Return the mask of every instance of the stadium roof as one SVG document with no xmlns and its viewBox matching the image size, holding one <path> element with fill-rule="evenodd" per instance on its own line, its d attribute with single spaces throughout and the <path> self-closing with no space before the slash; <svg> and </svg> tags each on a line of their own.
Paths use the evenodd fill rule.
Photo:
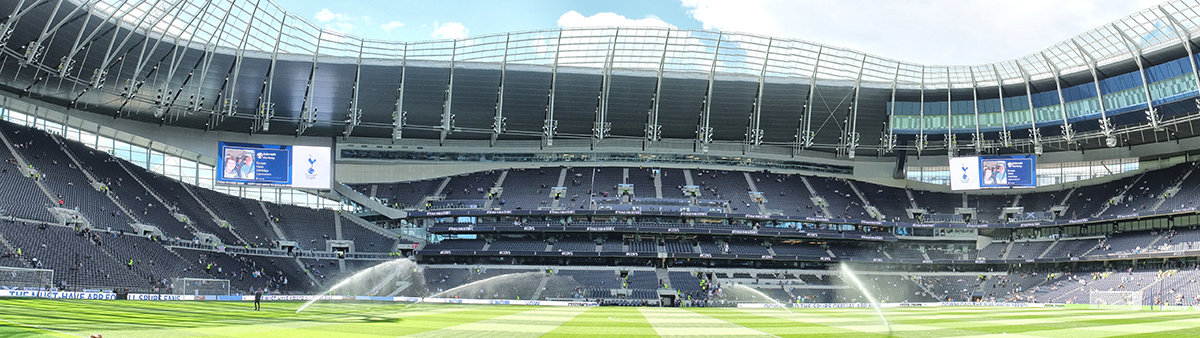
<svg viewBox="0 0 1200 338">
<path fill-rule="evenodd" d="M 974 93 L 978 101 L 1004 87 L 1004 96 L 1054 90 L 1126 73 L 1195 53 L 1190 43 L 1200 28 L 1199 1 L 1172 1 L 1134 14 L 1020 58 L 979 65 L 922 65 L 801 40 L 727 32 L 657 28 L 566 28 L 515 32 L 446 40 L 407 42 L 367 40 L 323 29 L 269 1 L 109 0 L 23 0 L 0 4 L 0 13 L 12 13 L 4 22 L 4 67 L 0 69 L 0 84 L 8 91 L 77 109 L 149 122 L 210 129 L 296 135 L 481 140 L 523 140 L 563 138 L 693 139 L 701 143 L 795 144 L 806 134 L 816 148 L 846 147 L 846 133 L 857 133 L 864 143 L 888 136 L 889 102 L 900 99 L 937 101 Z"/>
</svg>

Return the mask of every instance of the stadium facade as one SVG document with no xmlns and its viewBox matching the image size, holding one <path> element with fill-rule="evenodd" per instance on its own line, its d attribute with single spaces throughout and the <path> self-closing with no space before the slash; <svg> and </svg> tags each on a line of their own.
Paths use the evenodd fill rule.
<svg viewBox="0 0 1200 338">
<path fill-rule="evenodd" d="M 1168 268 L 1197 263 L 1191 240 L 1197 223 L 1192 155 L 1200 148 L 1193 122 L 1200 114 L 1196 1 L 1175 1 L 1152 7 L 1021 58 L 971 66 L 920 65 L 800 40 L 729 32 L 651 28 L 562 28 L 423 42 L 372 41 L 324 30 L 268 1 L 22 0 L 0 4 L 3 63 L 0 70 L 4 124 L 4 142 L 22 174 L 54 173 L 46 180 L 10 180 L 19 193 L 45 193 L 46 201 L 5 205 L 7 214 L 60 231 L 128 232 L 167 238 L 148 252 L 92 248 L 85 242 L 64 245 L 79 253 L 125 257 L 135 254 L 209 263 L 173 273 L 186 278 L 231 277 L 211 267 L 274 266 L 269 286 L 305 292 L 314 288 L 286 286 L 288 279 L 325 283 L 311 272 L 324 259 L 341 272 L 400 255 L 413 257 L 453 282 L 468 281 L 453 265 L 510 266 L 523 273 L 569 266 L 613 266 L 608 275 L 566 271 L 598 294 L 649 299 L 662 295 L 664 280 L 755 282 L 760 274 L 824 287 L 829 264 L 850 260 L 882 270 L 899 265 L 911 271 L 1077 271 Z M 231 188 L 213 184 L 218 141 L 329 146 L 337 163 L 332 191 Z M 1035 154 L 1039 162 L 1037 189 L 949 193 L 948 181 L 947 156 Z M 117 158 L 151 169 L 156 153 L 189 165 L 164 179 L 85 148 L 105 149 L 118 141 L 137 149 Z M 297 203 L 344 209 L 345 214 L 261 202 L 311 200 L 279 197 L 286 193 L 337 202 Z M 637 281 L 638 288 L 599 288 L 581 281 L 614 277 Z M 146 194 L 110 193 L 111 178 L 140 185 Z M 71 255 L 55 251 L 51 269 L 74 275 Z M 10 228 L 8 251 L 37 242 Z M 983 284 L 982 274 L 973 296 L 1022 290 Z M 126 283 L 140 279 L 163 275 L 135 268 L 131 259 Z M 94 199 L 104 202 L 72 211 L 68 202 Z M 137 216 L 143 197 L 156 199 Z M 18 256 L 13 267 L 34 263 Z M 80 190 L 83 181 L 103 189 Z M 670 291 L 701 294 L 707 288 Z M 89 274 L 70 283 L 91 283 Z"/>
</svg>

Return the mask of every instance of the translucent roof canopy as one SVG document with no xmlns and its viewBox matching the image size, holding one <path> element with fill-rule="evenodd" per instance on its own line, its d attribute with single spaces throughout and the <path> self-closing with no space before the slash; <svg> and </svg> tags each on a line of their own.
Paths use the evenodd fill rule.
<svg viewBox="0 0 1200 338">
<path fill-rule="evenodd" d="M 448 40 L 405 42 L 370 40 L 324 29 L 268 0 L 247 1 L 229 0 L 68 0 L 80 4 L 94 3 L 90 14 L 121 22 L 124 26 L 195 48 L 215 45 L 237 51 L 361 58 L 366 62 L 423 61 L 466 63 L 497 63 L 604 69 L 611 55 L 611 69 L 707 73 L 846 81 L 929 89 L 964 88 L 1014 84 L 1088 70 L 1180 44 L 1199 30 L 1198 0 L 1173 1 L 1141 11 L 1017 59 L 979 65 L 925 65 L 903 62 L 862 52 L 795 39 L 726 32 L 656 28 L 565 28 L 503 33 Z"/>
</svg>

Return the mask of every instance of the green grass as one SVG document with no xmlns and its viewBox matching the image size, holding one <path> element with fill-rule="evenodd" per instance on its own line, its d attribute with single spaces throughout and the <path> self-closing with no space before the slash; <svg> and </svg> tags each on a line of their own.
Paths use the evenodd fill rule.
<svg viewBox="0 0 1200 338">
<path fill-rule="evenodd" d="M 1200 311 L 1131 311 L 1070 308 L 933 307 L 884 309 L 891 327 L 884 326 L 873 309 L 793 309 L 791 314 L 783 309 L 694 308 L 688 309 L 669 308 L 486 306 L 459 305 L 362 302 L 333 302 L 316 304 L 299 314 L 293 313 L 302 304 L 294 302 L 264 302 L 263 311 L 255 312 L 250 302 L 165 302 L 66 300 L 5 298 L 0 299 L 0 337 L 84 337 L 97 332 L 108 338 L 133 337 L 391 337 L 408 336 L 431 337 L 597 337 L 625 336 L 724 337 L 736 336 L 791 337 L 935 337 L 1169 337 L 1200 336 Z"/>
</svg>

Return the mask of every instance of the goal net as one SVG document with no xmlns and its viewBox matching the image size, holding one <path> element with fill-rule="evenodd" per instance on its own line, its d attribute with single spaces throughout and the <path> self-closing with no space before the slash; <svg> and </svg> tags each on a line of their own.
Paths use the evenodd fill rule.
<svg viewBox="0 0 1200 338">
<path fill-rule="evenodd" d="M 0 287 L 11 289 L 35 290 L 45 290 L 53 286 L 54 282 L 54 271 L 47 269 L 36 269 L 12 267 L 0 267 Z"/>
<path fill-rule="evenodd" d="M 180 278 L 173 278 L 174 294 L 191 295 L 230 295 L 230 281 L 226 279 Z"/>
<path fill-rule="evenodd" d="M 1089 294 L 1089 308 L 1096 309 L 1122 309 L 1141 310 L 1143 301 L 1143 291 L 1091 291 Z"/>
</svg>

